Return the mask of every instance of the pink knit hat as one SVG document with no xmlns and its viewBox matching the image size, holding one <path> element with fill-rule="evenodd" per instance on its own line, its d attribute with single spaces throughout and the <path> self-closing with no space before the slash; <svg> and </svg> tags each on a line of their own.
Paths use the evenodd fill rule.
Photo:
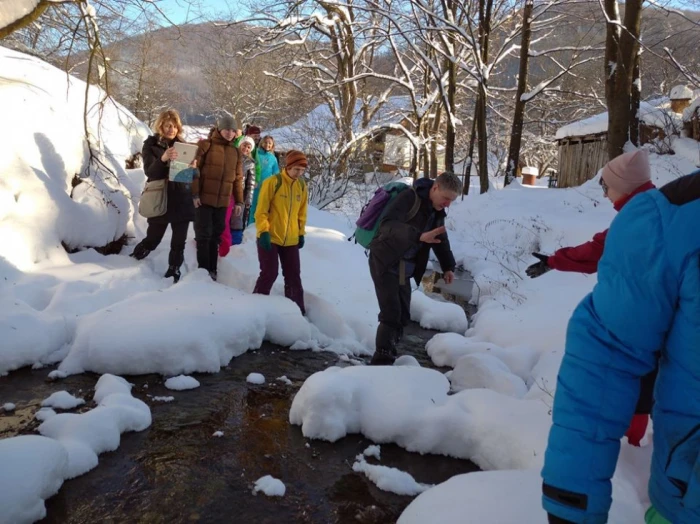
<svg viewBox="0 0 700 524">
<path fill-rule="evenodd" d="M 648 154 L 646 150 L 637 150 L 619 156 L 608 162 L 603 168 L 602 178 L 609 187 L 624 195 L 630 194 L 639 187 L 650 180 L 650 167 L 648 159 Z"/>
</svg>

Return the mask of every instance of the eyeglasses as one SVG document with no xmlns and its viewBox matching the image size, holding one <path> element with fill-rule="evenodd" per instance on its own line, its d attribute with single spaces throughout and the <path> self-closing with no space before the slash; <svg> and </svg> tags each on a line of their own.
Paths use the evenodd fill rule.
<svg viewBox="0 0 700 524">
<path fill-rule="evenodd" d="M 605 196 L 609 195 L 608 194 L 609 187 L 608 186 L 605 182 L 603 178 L 601 176 L 599 183 L 603 190 L 604 197 Z"/>
</svg>

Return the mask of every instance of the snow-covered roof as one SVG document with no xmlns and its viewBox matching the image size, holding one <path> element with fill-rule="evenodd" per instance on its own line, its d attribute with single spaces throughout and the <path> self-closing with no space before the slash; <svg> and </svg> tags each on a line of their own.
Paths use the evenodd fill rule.
<svg viewBox="0 0 700 524">
<path fill-rule="evenodd" d="M 337 142 L 337 131 L 332 113 L 327 104 L 321 104 L 293 124 L 275 129 L 264 133 L 272 135 L 275 140 L 277 150 L 297 149 L 308 152 L 313 150 L 326 155 Z M 370 127 L 379 128 L 391 124 L 397 124 L 410 113 L 410 98 L 406 96 L 389 97 L 370 121 Z M 362 125 L 361 102 L 358 101 L 353 122 L 353 133 L 358 134 L 363 131 Z"/>
<path fill-rule="evenodd" d="M 657 127 L 665 130 L 669 134 L 681 129 L 682 123 L 682 118 L 671 110 L 670 99 L 666 97 L 658 98 L 640 102 L 639 115 L 640 121 L 650 126 Z M 591 135 L 608 132 L 608 112 L 604 112 L 562 127 L 557 131 L 556 136 L 557 141 L 568 137 Z"/>
<path fill-rule="evenodd" d="M 670 93 L 670 100 L 689 100 L 693 98 L 693 91 L 685 85 L 678 85 L 673 87 Z"/>
</svg>

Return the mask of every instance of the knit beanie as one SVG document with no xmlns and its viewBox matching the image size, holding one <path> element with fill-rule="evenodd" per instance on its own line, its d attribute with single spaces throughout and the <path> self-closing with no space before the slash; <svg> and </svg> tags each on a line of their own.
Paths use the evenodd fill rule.
<svg viewBox="0 0 700 524">
<path fill-rule="evenodd" d="M 253 150 L 255 148 L 255 144 L 253 139 L 250 137 L 246 136 L 239 142 L 238 146 L 239 148 L 245 143 L 251 144 L 250 145 Z"/>
<path fill-rule="evenodd" d="M 229 115 L 222 115 L 217 121 L 217 128 L 220 130 L 236 130 L 236 125 L 234 119 Z"/>
<path fill-rule="evenodd" d="M 648 159 L 648 154 L 646 150 L 636 150 L 636 151 L 623 154 L 608 162 L 603 168 L 602 178 L 609 187 L 624 195 L 630 194 L 643 184 L 650 181 L 650 167 Z"/>
<path fill-rule="evenodd" d="M 307 158 L 303 152 L 296 150 L 292 150 L 287 153 L 285 159 L 285 168 L 288 169 L 294 167 L 308 167 L 308 163 Z"/>
<path fill-rule="evenodd" d="M 248 126 L 245 132 L 246 137 L 247 136 L 256 135 L 260 135 L 261 131 L 260 127 L 250 125 L 252 126 Z"/>
</svg>

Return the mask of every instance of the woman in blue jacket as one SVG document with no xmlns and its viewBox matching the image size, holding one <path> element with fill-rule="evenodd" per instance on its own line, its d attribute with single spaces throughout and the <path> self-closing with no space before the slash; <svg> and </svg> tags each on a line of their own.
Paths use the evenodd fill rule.
<svg viewBox="0 0 700 524">
<path fill-rule="evenodd" d="M 611 478 L 615 470 L 621 439 L 634 410 L 640 387 L 640 378 L 659 365 L 653 408 L 654 436 L 649 494 L 652 505 L 647 513 L 647 523 L 691 524 L 700 522 L 700 235 L 697 231 L 700 220 L 700 170 L 665 186 L 636 196 L 613 221 L 599 267 L 597 285 L 575 310 L 568 327 L 565 353 L 559 373 L 554 401 L 553 418 L 543 472 L 543 503 L 551 522 L 606 523 L 611 501 Z"/>
</svg>

